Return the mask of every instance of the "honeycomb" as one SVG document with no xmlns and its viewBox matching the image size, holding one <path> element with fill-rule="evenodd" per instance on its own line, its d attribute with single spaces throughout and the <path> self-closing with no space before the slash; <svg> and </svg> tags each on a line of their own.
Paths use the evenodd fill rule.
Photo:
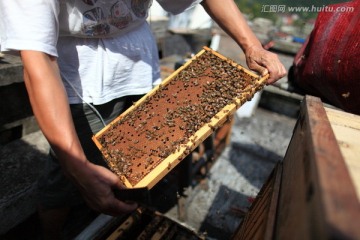
<svg viewBox="0 0 360 240">
<path fill-rule="evenodd" d="M 242 104 L 251 99 L 256 92 L 262 89 L 268 76 L 261 77 L 205 46 L 200 52 L 132 106 L 93 137 L 93 140 L 102 153 L 110 169 L 119 176 L 128 188 L 143 187 L 152 187 L 214 131 L 231 118 L 233 114 Z"/>
</svg>

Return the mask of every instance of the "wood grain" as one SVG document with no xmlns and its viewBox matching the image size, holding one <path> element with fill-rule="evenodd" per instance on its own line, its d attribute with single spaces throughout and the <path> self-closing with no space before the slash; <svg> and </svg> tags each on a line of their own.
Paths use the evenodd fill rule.
<svg viewBox="0 0 360 240">
<path fill-rule="evenodd" d="M 358 199 L 360 202 L 360 116 L 329 108 L 325 108 L 328 117 L 333 131 L 336 138 L 347 167 L 349 171 L 351 179 L 354 184 Z"/>
<path fill-rule="evenodd" d="M 360 205 L 346 164 L 324 107 L 320 99 L 306 95 L 301 108 L 301 113 L 286 155 L 284 159 L 284 166 L 282 184 L 279 204 L 276 234 L 277 238 L 283 239 L 360 239 L 360 230 L 358 222 L 353 219 L 360 219 Z"/>
</svg>

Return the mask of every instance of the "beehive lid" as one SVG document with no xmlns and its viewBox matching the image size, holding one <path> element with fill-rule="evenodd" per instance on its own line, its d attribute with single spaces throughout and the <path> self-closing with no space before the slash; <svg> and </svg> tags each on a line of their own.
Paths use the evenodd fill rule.
<svg viewBox="0 0 360 240">
<path fill-rule="evenodd" d="M 102 153 L 110 169 L 119 176 L 127 188 L 137 188 L 144 187 L 151 188 L 203 141 L 216 129 L 226 122 L 241 105 L 252 98 L 255 93 L 264 87 L 268 76 L 261 77 L 209 48 L 205 48 L 132 106 L 93 137 L 94 142 Z"/>
</svg>

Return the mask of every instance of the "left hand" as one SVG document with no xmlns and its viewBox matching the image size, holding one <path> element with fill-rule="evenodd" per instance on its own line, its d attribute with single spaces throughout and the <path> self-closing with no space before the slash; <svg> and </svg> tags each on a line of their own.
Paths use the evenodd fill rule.
<svg viewBox="0 0 360 240">
<path fill-rule="evenodd" d="M 124 187 L 119 177 L 112 172 L 108 169 L 104 167 L 96 165 L 88 161 L 80 165 L 76 168 L 68 169 L 64 169 L 67 174 L 73 181 L 80 191 L 85 201 L 89 207 L 96 211 L 109 215 L 114 216 L 118 216 L 122 214 L 132 212 L 139 206 L 135 203 L 125 202 L 120 200 L 115 197 L 113 190 L 116 189 L 123 189 Z"/>
<path fill-rule="evenodd" d="M 273 53 L 266 50 L 260 46 L 254 45 L 246 49 L 245 53 L 246 59 L 247 64 L 250 69 L 255 71 L 264 76 L 268 73 L 270 76 L 267 81 L 267 84 L 271 84 L 275 82 L 286 75 L 287 73 L 286 69 L 280 61 L 277 55 Z"/>
</svg>

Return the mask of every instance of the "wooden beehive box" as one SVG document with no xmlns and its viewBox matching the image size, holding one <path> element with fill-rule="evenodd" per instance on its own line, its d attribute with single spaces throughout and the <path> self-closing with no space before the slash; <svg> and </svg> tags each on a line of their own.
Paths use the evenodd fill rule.
<svg viewBox="0 0 360 240">
<path fill-rule="evenodd" d="M 301 105 L 299 117 L 294 129 L 292 137 L 284 159 L 274 169 L 268 180 L 263 186 L 238 229 L 234 233 L 231 239 L 236 240 L 259 239 L 263 240 L 282 239 L 360 239 L 360 229 L 357 219 L 360 219 L 360 164 L 359 160 L 360 150 L 360 144 L 358 140 L 360 135 L 360 116 L 324 106 L 319 98 L 306 95 Z"/>
<path fill-rule="evenodd" d="M 173 240 L 178 239 L 201 240 L 206 240 L 205 236 L 198 234 L 194 231 L 170 219 L 158 212 L 156 212 L 146 208 L 138 208 L 137 210 L 127 216 L 124 220 L 114 226 L 118 226 L 115 228 L 110 228 L 110 230 L 96 236 L 96 239 L 116 240 L 123 239 L 140 239 Z"/>
<path fill-rule="evenodd" d="M 93 137 L 93 140 L 102 153 L 110 169 L 120 177 L 126 187 L 131 188 L 137 188 L 146 187 L 150 189 L 215 130 L 227 121 L 236 110 L 259 90 L 263 88 L 268 76 L 261 77 L 205 46 L 200 52 L 132 106 Z"/>
</svg>

